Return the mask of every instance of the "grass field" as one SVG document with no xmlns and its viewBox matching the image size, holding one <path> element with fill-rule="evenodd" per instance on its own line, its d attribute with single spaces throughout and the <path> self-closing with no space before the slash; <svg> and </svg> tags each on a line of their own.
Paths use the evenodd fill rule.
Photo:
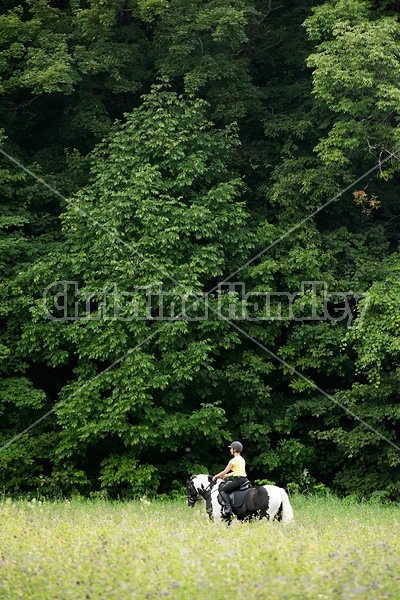
<svg viewBox="0 0 400 600">
<path fill-rule="evenodd" d="M 334 498 L 308 499 L 297 496 L 292 499 L 296 522 L 285 527 L 278 523 L 259 522 L 240 524 L 236 522 L 229 528 L 225 524 L 213 525 L 199 508 L 189 509 L 183 501 L 118 503 L 76 500 L 69 502 L 4 501 L 0 503 L 0 598 L 35 600 L 155 598 L 200 599 L 250 598 L 283 599 L 400 599 L 399 547 L 400 543 L 400 508 L 395 506 L 375 506 L 368 504 L 347 504 Z"/>
</svg>

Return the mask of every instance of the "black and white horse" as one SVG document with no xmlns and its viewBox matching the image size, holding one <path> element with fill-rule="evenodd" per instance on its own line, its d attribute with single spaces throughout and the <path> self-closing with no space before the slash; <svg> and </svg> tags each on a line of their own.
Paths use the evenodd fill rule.
<svg viewBox="0 0 400 600">
<path fill-rule="evenodd" d="M 256 517 L 261 518 L 265 517 L 271 521 L 276 518 L 284 523 L 289 523 L 294 519 L 292 507 L 287 494 L 284 489 L 277 486 L 269 485 L 265 485 L 254 488 L 249 488 L 239 501 L 233 501 L 232 509 L 234 513 L 240 521 L 246 518 L 252 518 Z M 187 482 L 187 506 L 192 507 L 199 501 L 205 501 L 206 509 L 210 519 L 217 521 L 224 519 L 223 508 L 218 498 L 219 492 L 219 486 L 223 480 L 218 478 L 216 482 L 212 482 L 212 475 L 201 474 L 192 476 Z M 242 502 L 240 506 L 234 505 Z"/>
</svg>

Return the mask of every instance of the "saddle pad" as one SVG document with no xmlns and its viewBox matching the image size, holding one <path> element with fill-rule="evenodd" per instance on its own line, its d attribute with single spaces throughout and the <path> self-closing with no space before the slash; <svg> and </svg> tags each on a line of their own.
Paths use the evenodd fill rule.
<svg viewBox="0 0 400 600">
<path fill-rule="evenodd" d="M 240 490 L 242 489 L 236 490 L 230 494 L 229 495 L 232 507 L 234 508 L 238 508 L 242 506 L 245 498 L 250 488 L 244 490 Z"/>
</svg>

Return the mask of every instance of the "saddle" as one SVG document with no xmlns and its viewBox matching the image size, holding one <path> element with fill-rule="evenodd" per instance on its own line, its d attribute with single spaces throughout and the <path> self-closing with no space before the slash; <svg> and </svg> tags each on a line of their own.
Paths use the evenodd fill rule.
<svg viewBox="0 0 400 600">
<path fill-rule="evenodd" d="M 250 481 L 245 481 L 241 487 L 228 494 L 230 499 L 230 501 L 232 508 L 240 508 L 243 504 L 246 496 L 248 492 L 252 487 Z M 223 504 L 222 499 L 219 497 L 220 504 Z"/>
</svg>

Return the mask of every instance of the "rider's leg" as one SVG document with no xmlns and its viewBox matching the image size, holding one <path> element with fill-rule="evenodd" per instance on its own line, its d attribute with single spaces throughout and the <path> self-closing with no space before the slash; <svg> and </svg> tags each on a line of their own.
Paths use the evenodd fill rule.
<svg viewBox="0 0 400 600">
<path fill-rule="evenodd" d="M 237 489 L 242 485 L 242 482 L 237 478 L 225 483 L 220 486 L 219 491 L 224 504 L 224 512 L 226 516 L 230 516 L 232 513 L 232 507 L 230 501 L 230 499 L 228 494 Z"/>
<path fill-rule="evenodd" d="M 224 490 L 220 490 L 219 492 L 221 497 L 224 504 L 224 513 L 227 517 L 228 516 L 232 515 L 232 507 L 230 502 L 229 495 Z"/>
</svg>

